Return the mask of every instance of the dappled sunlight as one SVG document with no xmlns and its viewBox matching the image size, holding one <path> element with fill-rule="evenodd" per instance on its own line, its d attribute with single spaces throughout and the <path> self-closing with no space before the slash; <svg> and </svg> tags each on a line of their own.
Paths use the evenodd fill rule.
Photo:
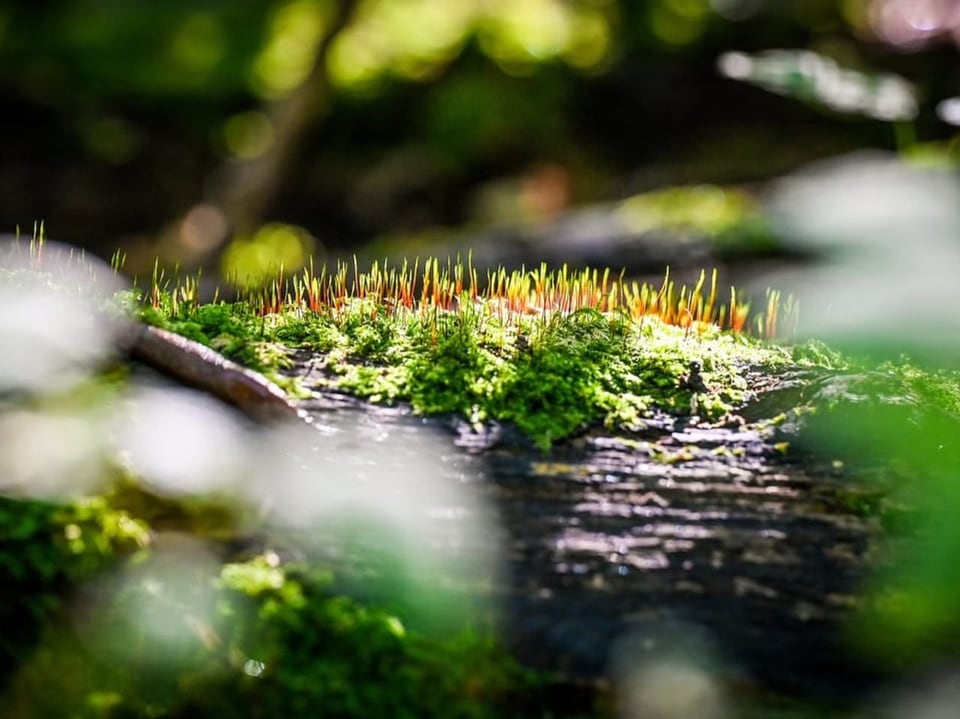
<svg viewBox="0 0 960 719">
<path fill-rule="evenodd" d="M 482 48 L 506 71 L 517 73 L 531 72 L 537 63 L 554 58 L 562 58 L 572 65 L 588 68 L 599 63 L 609 50 L 610 38 L 608 20 L 601 11 L 591 7 L 559 3 L 554 0 L 527 0 L 523 2 L 496 2 L 479 20 L 479 40 Z"/>
<path fill-rule="evenodd" d="M 128 0 L 0 1 L 0 74 L 9 99 L 0 185 L 7 223 L 34 221 L 108 262 L 51 242 L 0 235 L 0 719 L 404 717 L 695 719 L 937 719 L 955 714 L 960 700 L 960 99 L 954 54 L 960 46 L 960 0 L 293 0 L 132 3 Z"/>
<path fill-rule="evenodd" d="M 341 33 L 331 46 L 328 63 L 333 83 L 346 89 L 362 91 L 388 72 L 409 79 L 425 79 L 452 60 L 459 51 L 478 6 L 471 0 L 456 3 L 440 2 L 436 0 L 368 0 L 361 5 L 356 21 Z"/>
<path fill-rule="evenodd" d="M 567 3 L 556 0 L 496 0 L 485 2 L 470 0 L 454 3 L 443 0 L 369 0 L 362 5 L 356 21 L 339 36 L 332 45 L 328 63 L 334 84 L 350 91 L 362 92 L 371 88 L 376 81 L 390 75 L 411 80 L 425 80 L 433 77 L 456 57 L 471 34 L 476 34 L 481 49 L 505 71 L 516 74 L 530 74 L 540 62 L 559 59 L 578 69 L 589 71 L 601 66 L 610 54 L 613 42 L 612 9 L 595 3 Z"/>
</svg>

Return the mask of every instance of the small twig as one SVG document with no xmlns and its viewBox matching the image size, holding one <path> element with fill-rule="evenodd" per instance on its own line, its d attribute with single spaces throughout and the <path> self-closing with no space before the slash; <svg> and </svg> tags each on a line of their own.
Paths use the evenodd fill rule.
<svg viewBox="0 0 960 719">
<path fill-rule="evenodd" d="M 236 407 L 257 422 L 271 422 L 281 420 L 303 420 L 307 415 L 291 403 L 281 388 L 258 373 L 241 366 L 202 344 L 165 330 L 145 325 L 138 325 L 131 330 L 130 356 L 189 386 L 208 393 Z"/>
</svg>

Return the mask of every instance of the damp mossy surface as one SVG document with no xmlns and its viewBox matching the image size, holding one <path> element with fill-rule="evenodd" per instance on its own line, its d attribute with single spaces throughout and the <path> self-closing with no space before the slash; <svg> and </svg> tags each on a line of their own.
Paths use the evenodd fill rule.
<svg viewBox="0 0 960 719">
<path fill-rule="evenodd" d="M 273 302 L 264 312 L 264 302 L 174 303 L 155 293 L 153 303 L 141 310 L 141 318 L 218 349 L 231 358 L 278 381 L 290 393 L 302 396 L 316 390 L 345 392 L 378 403 L 408 402 L 415 412 L 427 415 L 454 414 L 477 426 L 489 421 L 513 423 L 543 449 L 593 425 L 628 431 L 640 429 L 648 416 L 664 413 L 718 421 L 741 406 L 751 393 L 751 377 L 761 371 L 773 372 L 791 366 L 829 366 L 840 361 L 837 355 L 818 345 L 791 347 L 721 327 L 703 307 L 700 285 L 693 291 L 681 290 L 678 298 L 663 300 L 664 290 L 651 295 L 648 312 L 606 301 L 567 310 L 562 304 L 519 307 L 510 296 L 482 296 L 464 291 L 408 305 L 377 293 L 344 292 L 334 301 L 310 306 L 304 301 Z M 312 369 L 309 382 L 293 380 L 286 370 L 307 355 Z M 745 317 L 747 306 L 737 306 L 735 294 L 730 305 Z M 735 314 L 720 307 L 720 317 Z M 703 383 L 690 382 L 693 371 Z M 715 287 L 708 301 L 715 304 Z"/>
</svg>

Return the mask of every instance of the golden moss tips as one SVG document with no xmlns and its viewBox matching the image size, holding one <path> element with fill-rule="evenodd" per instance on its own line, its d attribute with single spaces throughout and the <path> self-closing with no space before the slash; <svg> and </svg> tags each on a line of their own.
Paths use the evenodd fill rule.
<svg viewBox="0 0 960 719">
<path fill-rule="evenodd" d="M 768 338 L 781 337 L 783 326 L 796 324 L 797 308 L 792 296 L 782 301 L 781 292 L 767 289 L 765 308 L 749 325 L 750 305 L 731 286 L 728 304 L 718 304 L 717 269 L 711 272 L 709 290 L 706 294 L 706 272 L 702 270 L 693 288 L 674 283 L 668 266 L 659 289 L 645 282 L 627 281 L 623 270 L 613 279 L 609 268 L 572 270 L 565 264 L 555 271 L 542 262 L 538 269 L 507 271 L 503 266 L 488 272 L 482 285 L 469 253 L 465 264 L 460 257 L 443 263 L 435 257 L 410 262 L 404 259 L 398 267 L 375 261 L 366 272 L 361 272 L 355 255 L 352 263 L 339 262 L 332 271 L 324 264 L 317 273 L 311 257 L 308 265 L 299 275 L 287 275 L 282 268 L 259 288 L 237 287 L 235 292 L 261 316 L 303 311 L 337 314 L 350 299 L 368 300 L 373 307 L 390 315 L 407 312 L 457 312 L 469 304 L 484 304 L 504 320 L 528 316 L 546 317 L 588 309 L 623 315 L 641 323 L 650 316 L 699 336 L 708 326 Z M 194 309 L 200 306 L 200 275 L 179 277 L 172 283 L 156 260 L 147 302 L 157 310 L 167 301 L 173 315 L 179 315 L 181 306 Z M 34 229 L 28 252 L 39 261 L 44 243 L 43 224 Z M 117 251 L 110 264 L 118 272 L 126 258 Z"/>
<path fill-rule="evenodd" d="M 610 269 L 571 270 L 566 264 L 553 271 L 544 262 L 538 269 L 508 271 L 502 267 L 487 272 L 482 283 L 468 255 L 467 262 L 428 258 L 402 261 L 398 267 L 375 261 L 367 271 L 360 271 L 356 258 L 350 263 L 339 262 L 335 268 L 315 270 L 312 262 L 299 274 L 290 276 L 280 271 L 257 290 L 238 290 L 243 298 L 261 315 L 281 314 L 286 311 L 339 312 L 350 299 L 361 299 L 389 314 L 413 313 L 458 312 L 467 304 L 483 303 L 505 321 L 516 317 L 567 314 L 586 308 L 605 313 L 622 314 L 641 323 L 649 316 L 699 335 L 708 326 L 770 338 L 777 336 L 785 321 L 795 316 L 795 304 L 788 298 L 782 312 L 780 292 L 768 291 L 765 308 L 749 323 L 750 305 L 731 287 L 728 303 L 720 303 L 716 270 L 711 271 L 708 288 L 705 270 L 692 288 L 674 283 L 667 268 L 660 287 L 624 279 L 624 272 L 612 277 Z M 197 302 L 197 283 L 190 280 L 170 293 L 180 302 Z M 160 294 L 155 283 L 151 298 L 156 307 Z"/>
</svg>

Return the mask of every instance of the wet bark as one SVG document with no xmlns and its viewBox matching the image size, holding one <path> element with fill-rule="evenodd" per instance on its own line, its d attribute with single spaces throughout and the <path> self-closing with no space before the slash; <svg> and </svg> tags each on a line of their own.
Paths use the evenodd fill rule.
<svg viewBox="0 0 960 719">
<path fill-rule="evenodd" d="M 781 411 L 803 377 L 783 382 L 767 377 L 746 421 L 707 427 L 670 414 L 651 417 L 644 431 L 628 434 L 599 428 L 542 453 L 510 427 L 491 423 L 480 432 L 458 418 L 417 419 L 402 411 L 385 410 L 320 389 L 302 405 L 322 423 L 333 423 L 340 412 L 359 412 L 376 425 L 379 439 L 392 435 L 396 445 L 414 447 L 425 426 L 449 432 L 486 478 L 475 487 L 494 508 L 505 536 L 506 574 L 492 591 L 503 609 L 504 639 L 524 664 L 555 673 L 568 687 L 593 687 L 604 695 L 626 662 L 639 666 L 658 657 L 681 656 L 723 668 L 720 680 L 734 686 L 835 702 L 856 701 L 883 677 L 856 657 L 845 642 L 844 626 L 860 602 L 859 591 L 875 566 L 874 549 L 881 528 L 877 519 L 852 510 L 845 498 L 858 481 L 849 469 L 840 475 L 830 463 L 804 453 L 784 453 L 780 442 L 796 437 L 796 425 L 773 430 L 759 421 Z M 363 574 L 363 568 L 347 565 L 334 571 Z M 315 378 L 308 365 L 293 371 Z"/>
</svg>

